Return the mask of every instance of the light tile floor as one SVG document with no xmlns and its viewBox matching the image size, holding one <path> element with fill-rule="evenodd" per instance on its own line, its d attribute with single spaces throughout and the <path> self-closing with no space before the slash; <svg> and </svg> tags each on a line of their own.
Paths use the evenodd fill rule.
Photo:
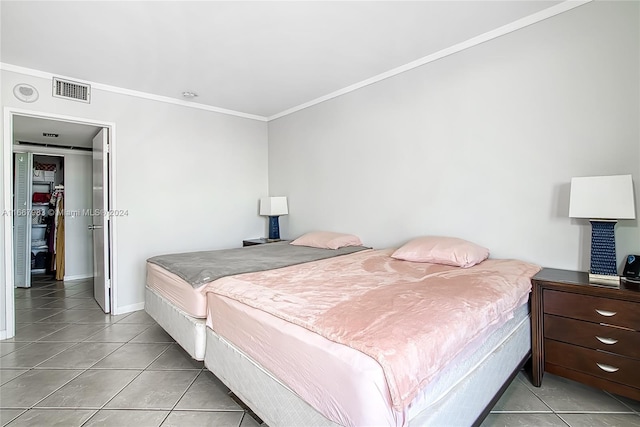
<svg viewBox="0 0 640 427">
<path fill-rule="evenodd" d="M 483 422 L 480 427 L 515 426 L 543 426 L 598 427 L 602 426 L 621 427 L 640 427 L 640 402 L 619 396 L 560 377 L 545 373 L 541 387 L 534 387 L 524 372 L 520 372 Z"/>
<path fill-rule="evenodd" d="M 117 316 L 105 315 L 94 300 L 92 280 L 57 282 L 44 278 L 35 278 L 32 289 L 15 288 L 16 324 L 16 337 L 0 342 L 0 425 L 19 426 L 149 426 L 188 426 L 255 427 L 261 425 L 230 396 L 229 390 L 199 362 L 192 359 L 143 311 Z"/>
<path fill-rule="evenodd" d="M 143 311 L 117 316 L 104 315 L 93 299 L 92 281 L 55 282 L 37 279 L 31 289 L 16 289 L 16 337 L 0 342 L 0 425 L 21 426 L 169 426 L 211 426 L 255 427 L 260 424 L 230 396 L 228 389 L 200 363 L 193 360 Z M 617 396 L 546 373 L 542 388 L 533 387 L 521 371 L 481 426 L 572 426 L 640 426 L 640 402 Z"/>
</svg>

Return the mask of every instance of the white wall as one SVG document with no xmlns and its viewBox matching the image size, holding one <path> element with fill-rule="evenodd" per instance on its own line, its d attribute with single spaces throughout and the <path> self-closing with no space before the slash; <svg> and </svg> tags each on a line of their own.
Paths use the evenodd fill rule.
<svg viewBox="0 0 640 427">
<path fill-rule="evenodd" d="M 267 194 L 267 127 L 263 122 L 93 89 L 91 105 L 51 97 L 51 84 L 50 80 L 6 71 L 1 71 L 2 106 L 114 123 L 116 127 L 113 161 L 116 178 L 114 208 L 128 211 L 128 216 L 116 217 L 116 302 L 113 312 L 118 313 L 142 308 L 144 299 L 145 259 L 163 253 L 212 249 L 241 246 L 242 238 L 263 236 L 265 220 L 257 214 L 257 200 Z M 17 83 L 27 83 L 36 87 L 40 94 L 39 100 L 32 104 L 20 103 L 11 92 Z M 7 179 L 9 171 L 1 170 L 2 181 Z M 4 231 L 4 222 L 10 218 L 1 217 L 0 230 Z M 0 319 L 4 319 L 4 304 L 0 304 Z"/>
<path fill-rule="evenodd" d="M 80 155 L 65 154 L 64 161 L 64 188 L 65 218 L 65 280 L 70 280 L 87 277 L 93 277 L 93 232 L 87 228 L 92 222 L 92 218 L 87 215 L 82 215 L 83 210 L 89 210 L 92 206 L 92 155 Z"/>
<path fill-rule="evenodd" d="M 369 245 L 380 248 L 398 245 L 412 237 L 426 234 L 459 236 L 489 247 L 494 258 L 521 258 L 548 267 L 588 270 L 590 229 L 587 221 L 568 219 L 569 182 L 572 176 L 634 174 L 637 206 L 640 201 L 639 65 L 640 61 L 639 6 L 637 2 L 594 2 L 499 38 L 269 123 L 269 193 L 289 196 L 289 215 L 281 218 L 283 236 L 294 237 L 313 228 L 356 233 Z M 637 221 L 621 221 L 617 227 L 618 256 L 640 252 L 640 229 Z"/>
</svg>

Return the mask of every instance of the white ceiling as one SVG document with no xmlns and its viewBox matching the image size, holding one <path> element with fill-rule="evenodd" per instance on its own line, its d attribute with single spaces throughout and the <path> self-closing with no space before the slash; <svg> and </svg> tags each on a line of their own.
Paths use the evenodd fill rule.
<svg viewBox="0 0 640 427">
<path fill-rule="evenodd" d="M 91 148 L 93 139 L 100 129 L 99 127 L 33 117 L 28 117 L 16 115 L 13 120 L 13 139 L 14 143 L 26 143 L 42 145 L 53 147 L 78 147 Z M 58 137 L 45 137 L 42 133 L 49 133 L 58 134 Z"/>
<path fill-rule="evenodd" d="M 108 2 L 0 1 L 1 25 L 1 59 L 3 63 L 47 72 L 62 76 L 180 99 L 183 91 L 194 91 L 199 95 L 194 102 L 264 117 L 269 117 L 419 59 L 562 2 L 513 0 L 509 1 L 284 1 L 171 1 L 167 2 L 145 1 Z"/>
</svg>

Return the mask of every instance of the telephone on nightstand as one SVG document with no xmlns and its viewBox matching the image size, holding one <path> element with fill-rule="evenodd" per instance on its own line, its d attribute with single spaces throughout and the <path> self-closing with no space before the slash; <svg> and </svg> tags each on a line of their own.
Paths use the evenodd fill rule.
<svg viewBox="0 0 640 427">
<path fill-rule="evenodd" d="M 625 279 L 631 282 L 640 283 L 640 255 L 628 255 L 626 261 L 622 276 Z"/>
</svg>

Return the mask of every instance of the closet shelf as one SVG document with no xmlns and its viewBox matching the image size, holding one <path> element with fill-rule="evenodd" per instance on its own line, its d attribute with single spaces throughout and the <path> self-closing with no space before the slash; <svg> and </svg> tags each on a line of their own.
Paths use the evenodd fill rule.
<svg viewBox="0 0 640 427">
<path fill-rule="evenodd" d="M 46 228 L 47 226 L 47 224 L 32 224 L 32 228 Z"/>
</svg>

